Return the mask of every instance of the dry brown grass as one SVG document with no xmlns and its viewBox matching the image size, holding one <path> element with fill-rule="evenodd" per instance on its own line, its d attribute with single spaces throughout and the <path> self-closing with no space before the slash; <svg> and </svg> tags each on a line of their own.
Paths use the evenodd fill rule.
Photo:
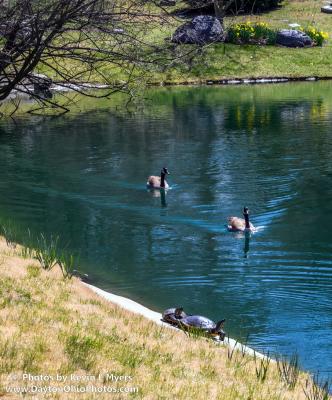
<svg viewBox="0 0 332 400">
<path fill-rule="evenodd" d="M 160 399 L 211 399 L 234 400 L 248 399 L 257 400 L 296 400 L 305 399 L 303 387 L 308 376 L 302 372 L 294 390 L 288 390 L 280 379 L 275 362 L 271 362 L 265 382 L 259 382 L 256 376 L 254 358 L 237 353 L 229 361 L 226 348 L 204 338 L 189 338 L 183 333 L 159 326 L 108 302 L 94 294 L 77 279 L 65 280 L 56 268 L 49 272 L 42 270 L 34 260 L 20 258 L 18 249 L 8 248 L 4 240 L 0 241 L 0 397 L 7 399 L 21 399 L 21 395 L 8 393 L 7 387 L 22 387 L 32 385 L 65 388 L 62 382 L 28 382 L 23 380 L 23 373 L 55 376 L 59 374 L 69 376 L 73 374 L 85 377 L 100 375 L 103 379 L 89 382 L 95 387 L 138 387 L 138 392 L 125 394 L 121 393 L 77 393 L 27 394 L 24 398 L 57 399 L 121 399 L 125 398 Z M 131 382 L 115 383 L 106 379 L 106 374 L 132 376 Z M 88 382 L 81 382 L 82 387 L 86 386 Z M 71 385 L 80 385 L 72 381 Z"/>
</svg>

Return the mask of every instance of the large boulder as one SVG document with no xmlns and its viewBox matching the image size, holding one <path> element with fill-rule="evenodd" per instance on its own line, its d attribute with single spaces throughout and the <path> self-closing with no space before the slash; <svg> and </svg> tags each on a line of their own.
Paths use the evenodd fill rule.
<svg viewBox="0 0 332 400">
<path fill-rule="evenodd" d="M 276 39 L 276 43 L 287 47 L 303 47 L 312 46 L 313 44 L 312 40 L 308 35 L 301 31 L 295 30 L 280 30 L 277 34 Z"/>
<path fill-rule="evenodd" d="M 194 18 L 190 21 L 177 28 L 172 37 L 172 42 L 176 43 L 187 44 L 202 44 L 214 42 L 223 40 L 223 30 L 220 21 L 216 18 L 212 16 L 205 15 L 201 15 Z"/>
</svg>

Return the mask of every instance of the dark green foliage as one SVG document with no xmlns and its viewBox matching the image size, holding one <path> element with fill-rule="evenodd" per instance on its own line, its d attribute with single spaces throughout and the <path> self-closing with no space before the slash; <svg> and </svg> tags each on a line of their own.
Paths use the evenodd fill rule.
<svg viewBox="0 0 332 400">
<path fill-rule="evenodd" d="M 234 0 L 232 4 L 227 8 L 227 14 L 233 15 L 242 14 L 260 13 L 274 9 L 281 5 L 282 0 Z M 212 0 L 186 0 L 190 7 L 197 9 L 205 8 L 207 13 L 210 13 L 214 11 L 214 6 Z M 219 1 L 222 8 L 228 1 Z"/>
</svg>

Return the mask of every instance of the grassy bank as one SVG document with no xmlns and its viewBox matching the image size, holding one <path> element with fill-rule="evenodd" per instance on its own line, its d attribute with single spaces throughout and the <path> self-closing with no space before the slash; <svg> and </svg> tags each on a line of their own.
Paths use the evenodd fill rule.
<svg viewBox="0 0 332 400">
<path fill-rule="evenodd" d="M 28 393 L 24 398 L 77 399 L 141 398 L 148 399 L 201 399 L 206 398 L 227 400 L 254 399 L 312 399 L 323 400 L 325 397 L 307 397 L 317 389 L 307 374 L 301 373 L 296 381 L 291 379 L 291 372 L 284 375 L 278 372 L 277 363 L 270 363 L 221 347 L 204 338 L 187 337 L 184 333 L 159 326 L 112 304 L 94 294 L 77 279 L 65 279 L 56 267 L 49 271 L 42 270 L 35 259 L 25 258 L 26 254 L 19 246 L 14 248 L 1 239 L 0 245 L 0 397 L 7 399 L 20 399 L 21 395 L 8 392 L 9 388 L 34 387 L 35 394 Z M 117 390 L 117 393 L 77 393 L 72 390 L 83 390 L 87 386 L 102 390 Z M 64 393 L 58 392 L 71 384 L 71 391 Z M 65 382 L 57 380 L 60 375 L 67 378 Z M 54 393 L 40 394 L 42 390 L 54 391 Z"/>
<path fill-rule="evenodd" d="M 267 77 L 284 76 L 289 77 L 312 76 L 322 77 L 331 75 L 332 49 L 330 40 L 322 46 L 303 49 L 274 46 L 220 44 L 208 45 L 202 57 L 197 60 L 191 71 L 176 69 L 159 76 L 159 79 L 168 82 L 190 81 L 190 82 L 228 78 L 261 77 Z M 228 17 L 225 21 L 226 28 L 232 24 L 245 21 L 260 22 L 267 22 L 273 29 L 290 29 L 289 24 L 296 23 L 304 27 L 313 26 L 328 33 L 330 38 L 332 37 L 331 15 L 321 13 L 320 9 L 323 4 L 314 0 L 290 1 L 285 0 L 279 9 L 257 16 L 246 16 Z"/>
<path fill-rule="evenodd" d="M 147 83 L 154 84 L 204 83 L 209 80 L 254 77 L 303 77 L 308 76 L 331 77 L 332 49 L 330 40 L 321 47 L 315 47 L 303 49 L 277 46 L 241 45 L 217 43 L 206 46 L 194 61 L 190 63 L 190 67 L 179 59 L 177 65 L 162 71 L 152 65 L 148 68 L 144 66 L 144 79 Z M 272 29 L 290 29 L 288 25 L 296 23 L 305 28 L 313 26 L 328 33 L 332 39 L 331 15 L 320 12 L 322 4 L 314 0 L 294 1 L 285 0 L 281 8 L 258 16 L 246 16 L 226 17 L 225 22 L 226 28 L 232 24 L 249 20 L 253 22 L 267 22 Z M 144 39 L 152 43 L 161 44 L 169 41 L 175 29 L 186 21 L 177 18 L 167 17 L 168 23 L 161 26 L 154 27 Z M 106 78 L 114 81 L 124 79 L 122 71 L 117 71 L 116 68 L 105 67 L 102 71 Z M 43 66 L 39 72 L 51 75 L 53 74 Z M 181 45 L 182 49 L 194 49 L 193 45 Z M 178 2 L 177 8 L 185 7 L 185 2 Z M 96 74 L 95 81 L 100 80 Z M 66 68 L 72 68 L 72 65 L 67 65 Z M 137 71 L 138 77 L 142 71 Z M 141 78 L 137 81 L 141 85 Z M 56 79 L 60 77 L 52 76 Z"/>
</svg>

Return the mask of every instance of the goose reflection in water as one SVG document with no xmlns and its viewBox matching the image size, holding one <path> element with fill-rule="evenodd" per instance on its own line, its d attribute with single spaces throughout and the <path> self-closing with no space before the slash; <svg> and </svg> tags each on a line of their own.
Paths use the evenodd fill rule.
<svg viewBox="0 0 332 400">
<path fill-rule="evenodd" d="M 167 207 L 166 194 L 167 196 L 167 189 L 161 188 L 159 189 L 149 189 L 150 194 L 151 192 L 152 197 L 156 198 L 160 198 L 161 207 Z"/>
<path fill-rule="evenodd" d="M 250 243 L 251 233 L 249 232 L 245 232 L 244 237 L 245 235 L 244 250 L 244 258 L 248 258 L 248 253 L 250 249 Z"/>
<path fill-rule="evenodd" d="M 250 250 L 250 246 L 251 232 L 245 231 L 247 232 L 236 232 L 234 235 L 235 238 L 240 240 L 244 238 L 244 244 L 243 251 L 244 255 L 243 256 L 244 258 L 248 258 L 248 254 Z"/>
</svg>

